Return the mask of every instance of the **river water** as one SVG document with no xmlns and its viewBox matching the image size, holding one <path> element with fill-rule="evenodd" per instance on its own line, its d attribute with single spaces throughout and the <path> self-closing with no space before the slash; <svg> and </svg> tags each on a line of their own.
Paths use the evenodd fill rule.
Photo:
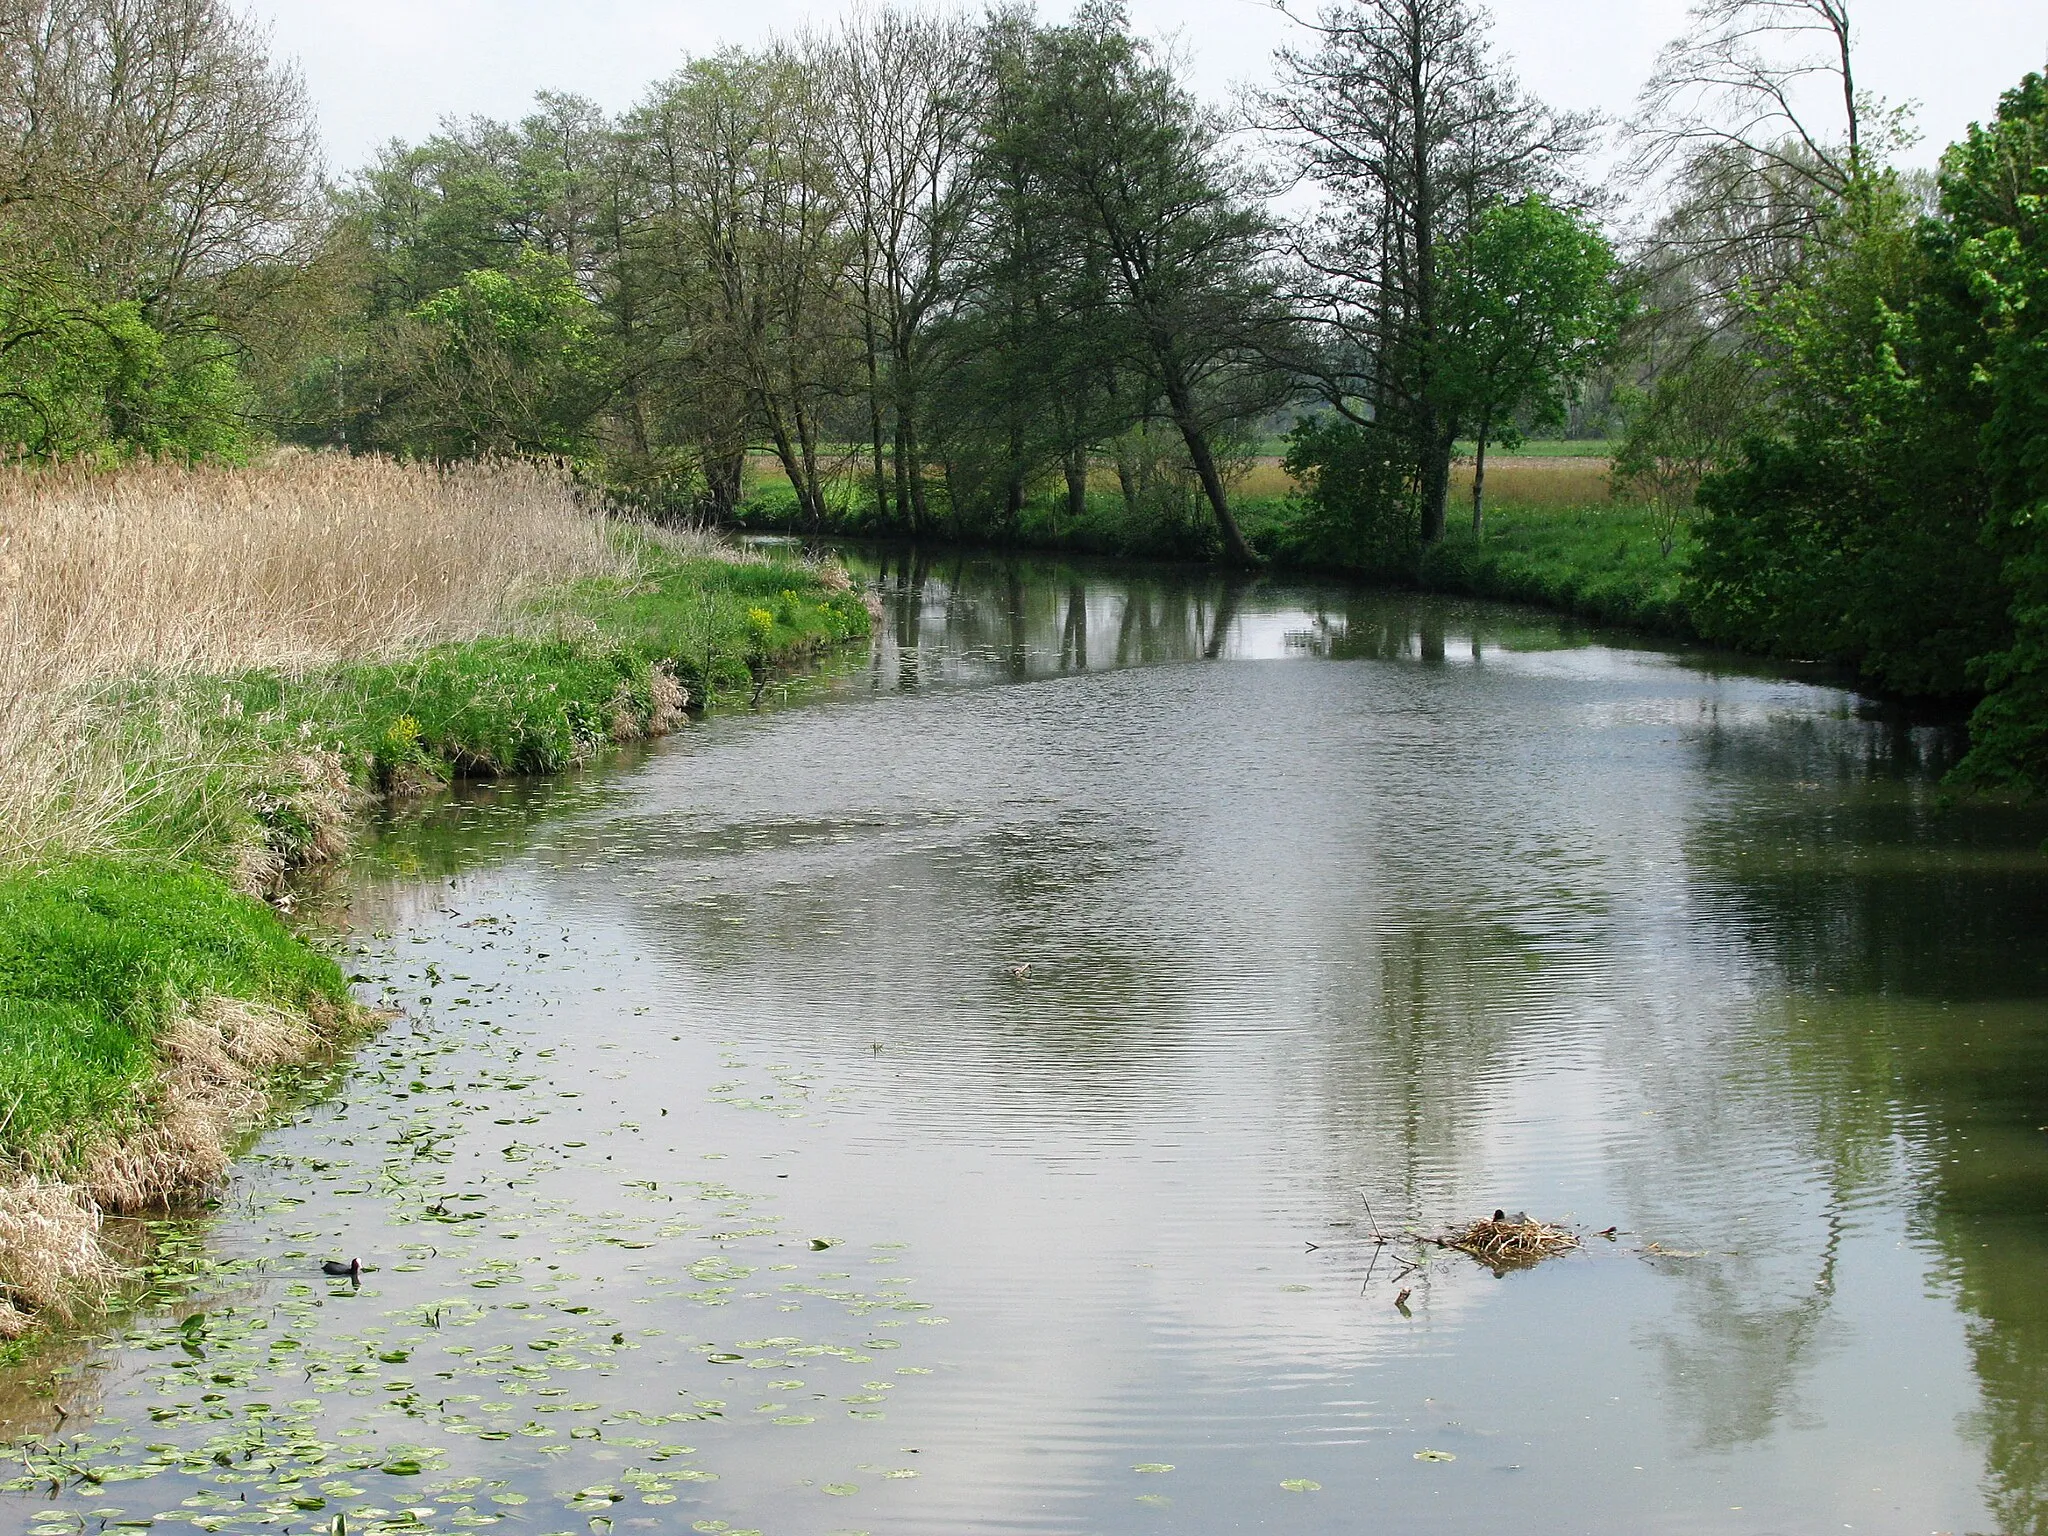
<svg viewBox="0 0 2048 1536">
<path fill-rule="evenodd" d="M 343 892 L 352 969 L 406 1015 L 257 1140 L 215 1212 L 165 1229 L 176 1278 L 98 1337 L 57 1342 L 0 1390 L 24 1470 L 0 1509 L 9 1528 L 346 1531 L 1065 1532 L 2048 1532 L 2048 820 L 1938 797 L 1952 734 L 1899 721 L 1839 689 L 1499 606 L 1177 572 L 857 555 L 884 600 L 878 641 L 763 709 L 715 717 L 602 772 L 472 790 L 383 826 Z M 1507 1275 L 1414 1241 L 1503 1206 L 1574 1227 L 1582 1249 Z M 361 1287 L 318 1272 L 327 1257 L 363 1259 Z"/>
</svg>

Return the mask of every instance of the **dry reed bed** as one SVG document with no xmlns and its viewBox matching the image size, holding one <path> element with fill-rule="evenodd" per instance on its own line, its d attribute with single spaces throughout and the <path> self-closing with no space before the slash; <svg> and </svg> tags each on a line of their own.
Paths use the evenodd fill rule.
<svg viewBox="0 0 2048 1536">
<path fill-rule="evenodd" d="M 505 629 L 522 602 L 546 585 L 619 572 L 627 559 L 560 470 L 526 463 L 484 463 L 446 469 L 327 454 L 292 453 L 243 469 L 144 463 L 105 473 L 75 468 L 0 470 L 0 778 L 0 867 L 98 848 L 136 798 L 160 792 L 185 769 L 173 731 L 158 762 L 123 761 L 105 726 L 105 690 L 128 680 L 269 668 L 291 673 Z"/>
</svg>

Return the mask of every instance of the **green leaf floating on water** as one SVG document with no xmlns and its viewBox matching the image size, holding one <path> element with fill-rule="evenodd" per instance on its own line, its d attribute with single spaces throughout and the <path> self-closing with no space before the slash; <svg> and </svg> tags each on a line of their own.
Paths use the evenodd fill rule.
<svg viewBox="0 0 2048 1536">
<path fill-rule="evenodd" d="M 1414 1459 L 1419 1461 L 1448 1462 L 1454 1461 L 1456 1457 L 1454 1453 L 1430 1449 L 1426 1449 L 1414 1453 Z"/>
<path fill-rule="evenodd" d="M 1134 1465 L 1131 1470 L 1136 1473 L 1154 1474 L 1167 1473 L 1175 1470 L 1174 1464 L 1149 1462 Z"/>
<path fill-rule="evenodd" d="M 1299 1492 L 1320 1491 L 1322 1487 L 1321 1483 L 1308 1479 L 1289 1479 L 1281 1482 L 1280 1486 L 1286 1491 Z"/>
</svg>

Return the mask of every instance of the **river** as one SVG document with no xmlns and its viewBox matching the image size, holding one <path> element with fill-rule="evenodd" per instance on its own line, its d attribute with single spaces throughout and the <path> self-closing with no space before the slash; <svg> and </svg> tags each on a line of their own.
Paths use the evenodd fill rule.
<svg viewBox="0 0 2048 1536">
<path fill-rule="evenodd" d="M 382 825 L 337 898 L 353 972 L 406 1015 L 255 1141 L 216 1211 L 165 1227 L 167 1274 L 141 1306 L 92 1337 L 57 1340 L 0 1388 L 24 1471 L 0 1508 L 7 1529 L 400 1530 L 826 1532 L 2048 1532 L 2048 817 L 1938 795 L 1954 732 L 1903 721 L 1835 686 L 1500 606 L 1191 572 L 895 553 L 852 557 L 884 601 L 877 642 L 754 711 L 728 712 L 597 772 L 472 789 Z M 1580 1249 L 1506 1275 L 1416 1241 L 1504 1206 L 1574 1228 Z M 318 1272 L 333 1257 L 363 1259 L 361 1287 Z"/>
</svg>

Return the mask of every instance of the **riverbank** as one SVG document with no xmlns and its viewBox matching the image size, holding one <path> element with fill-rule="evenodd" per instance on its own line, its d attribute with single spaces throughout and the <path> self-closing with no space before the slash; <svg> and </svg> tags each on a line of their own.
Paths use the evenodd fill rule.
<svg viewBox="0 0 2048 1536">
<path fill-rule="evenodd" d="M 1484 534 L 1476 537 L 1456 516 L 1444 540 L 1421 553 L 1375 565 L 1331 558 L 1301 527 L 1296 505 L 1282 495 L 1248 496 L 1236 508 L 1254 551 L 1276 572 L 1311 574 L 1530 604 L 1599 623 L 1684 639 L 1698 639 L 1683 593 L 1693 541 L 1687 529 L 1642 506 L 1622 502 L 1539 499 L 1547 489 L 1575 493 L 1605 472 L 1587 468 L 1588 461 L 1559 458 L 1525 465 L 1532 500 L 1499 500 L 1489 506 Z M 1132 516 L 1117 497 L 1091 493 L 1083 517 L 1074 518 L 1045 496 L 1026 503 L 1014 531 L 998 540 L 968 539 L 966 545 L 1143 560 L 1213 561 L 1218 555 L 1212 528 L 1199 508 Z M 797 532 L 794 501 L 772 487 L 756 496 L 744 513 L 746 527 Z M 895 537 L 869 518 L 852 515 L 824 530 L 830 537 Z"/>
<path fill-rule="evenodd" d="M 13 681 L 5 727 L 14 764 L 0 843 L 0 1339 L 103 1300 L 121 1276 L 103 1235 L 107 1215 L 162 1208 L 202 1193 L 225 1173 L 231 1148 L 291 1075 L 376 1022 L 350 1000 L 343 973 L 285 923 L 291 872 L 343 857 L 362 812 L 377 800 L 421 795 L 453 778 L 556 771 L 595 760 L 618 744 L 675 730 L 692 710 L 751 693 L 772 670 L 867 633 L 870 611 L 840 571 L 608 522 L 560 480 L 502 467 L 450 474 L 393 466 L 308 463 L 262 472 L 139 470 L 129 480 L 13 479 L 0 499 L 8 571 L 0 633 Z M 192 526 L 164 528 L 181 506 L 213 509 L 212 547 L 186 557 L 241 565 L 238 581 L 179 581 Z M 258 622 L 239 623 L 254 581 L 270 603 Z M 118 599 L 154 605 L 122 616 Z M 294 535 L 326 541 L 310 555 Z"/>
<path fill-rule="evenodd" d="M 1542 509 L 1508 505 L 1489 510 L 1484 536 L 1475 538 L 1469 528 L 1454 528 L 1421 558 L 1418 584 L 1426 590 L 1528 603 L 1596 622 L 1679 638 L 1697 638 L 1683 595 L 1690 538 L 1679 529 L 1667 554 L 1655 514 L 1628 504 Z"/>
</svg>

